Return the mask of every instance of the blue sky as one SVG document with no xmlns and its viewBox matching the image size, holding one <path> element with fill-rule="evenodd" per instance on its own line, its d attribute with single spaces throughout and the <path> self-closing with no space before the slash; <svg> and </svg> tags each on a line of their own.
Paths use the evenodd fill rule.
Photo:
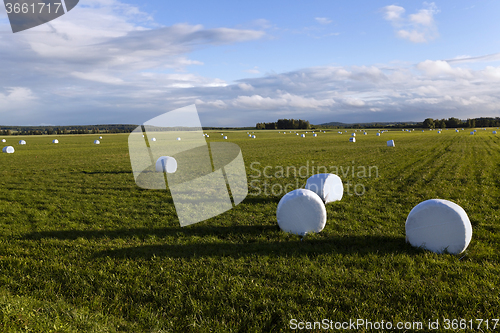
<svg viewBox="0 0 500 333">
<path fill-rule="evenodd" d="M 138 124 L 165 112 L 195 103 L 204 126 L 253 126 L 256 122 L 274 121 L 280 118 L 301 118 L 316 123 L 331 122 L 421 121 L 426 118 L 500 116 L 500 40 L 499 1 L 317 1 L 145 1 L 81 0 L 77 7 L 65 15 L 44 25 L 13 34 L 3 6 L 0 10 L 0 124 L 9 125 L 133 123 Z"/>
</svg>

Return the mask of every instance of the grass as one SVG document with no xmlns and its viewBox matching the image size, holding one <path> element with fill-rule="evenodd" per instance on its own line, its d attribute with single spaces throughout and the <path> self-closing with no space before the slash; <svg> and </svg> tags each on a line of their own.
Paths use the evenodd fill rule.
<svg viewBox="0 0 500 333">
<path fill-rule="evenodd" d="M 92 145 L 95 135 L 60 136 L 59 144 L 50 144 L 54 136 L 27 136 L 27 146 L 14 145 L 22 137 L 5 137 L 17 152 L 0 156 L 0 332 L 265 332 L 291 331 L 291 319 L 306 323 L 325 319 L 341 322 L 362 318 L 374 322 L 422 322 L 424 330 L 429 321 L 439 320 L 439 331 L 445 331 L 445 318 L 470 320 L 483 319 L 493 319 L 499 317 L 500 173 L 500 138 L 488 131 L 479 130 L 473 137 L 468 132 L 388 132 L 377 138 L 371 129 L 366 136 L 358 133 L 356 143 L 348 143 L 349 132 L 341 135 L 334 131 L 304 138 L 275 131 L 255 131 L 257 139 L 249 139 L 245 131 L 223 132 L 243 151 L 250 188 L 248 197 L 235 208 L 209 220 L 183 228 L 179 224 L 169 191 L 141 189 L 135 185 L 128 154 L 127 135 L 104 135 L 100 145 Z M 338 171 L 345 184 L 351 184 L 351 191 L 339 202 L 327 204 L 328 224 L 321 233 L 300 237 L 280 232 L 274 213 L 285 188 L 301 187 L 318 166 Z M 473 227 L 472 241 L 465 253 L 459 255 L 437 254 L 412 247 L 406 243 L 404 226 L 407 215 L 416 204 L 430 198 L 448 199 L 465 208 Z M 213 131 L 208 141 L 223 141 L 220 132 Z M 384 142 L 394 138 L 397 147 L 389 148 Z M 355 331 L 373 331 L 364 326 Z"/>
</svg>

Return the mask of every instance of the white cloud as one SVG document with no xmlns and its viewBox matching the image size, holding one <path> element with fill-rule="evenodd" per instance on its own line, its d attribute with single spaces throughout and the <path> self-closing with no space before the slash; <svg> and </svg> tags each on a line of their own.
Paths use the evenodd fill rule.
<svg viewBox="0 0 500 333">
<path fill-rule="evenodd" d="M 249 91 L 254 90 L 253 86 L 249 84 L 245 83 L 241 83 L 237 85 L 239 86 L 238 87 L 243 90 L 245 91 Z"/>
<path fill-rule="evenodd" d="M 435 61 L 429 60 L 425 60 L 425 61 L 418 63 L 416 67 L 425 73 L 430 76 L 434 76 L 447 75 L 459 78 L 472 78 L 473 76 L 470 70 L 457 67 L 452 67 L 447 61 L 439 60 Z"/>
<path fill-rule="evenodd" d="M 381 9 L 384 13 L 384 18 L 389 21 L 396 22 L 400 20 L 402 15 L 404 14 L 405 10 L 404 8 L 396 5 L 390 5 L 383 8 Z"/>
<path fill-rule="evenodd" d="M 324 17 L 316 17 L 315 20 L 319 23 L 323 25 L 327 25 L 333 22 L 332 20 Z"/>
<path fill-rule="evenodd" d="M 394 5 L 383 7 L 381 11 L 384 13 L 384 19 L 391 22 L 391 23 L 395 29 L 396 35 L 400 38 L 408 40 L 414 43 L 424 43 L 434 39 L 439 35 L 437 29 L 434 18 L 434 15 L 440 12 L 434 2 L 430 3 L 424 2 L 426 8 L 419 10 L 417 13 L 411 14 L 407 17 L 402 17 L 406 10 L 402 7 Z"/>
<path fill-rule="evenodd" d="M 253 67 L 255 68 L 245 70 L 243 71 L 251 74 L 259 74 L 260 72 L 257 66 Z"/>
</svg>

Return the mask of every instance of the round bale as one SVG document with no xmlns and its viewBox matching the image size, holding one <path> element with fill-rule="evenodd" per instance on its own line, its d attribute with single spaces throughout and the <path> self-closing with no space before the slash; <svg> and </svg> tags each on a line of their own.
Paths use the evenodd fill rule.
<svg viewBox="0 0 500 333">
<path fill-rule="evenodd" d="M 310 232 L 314 232 L 317 233 L 323 230 L 326 224 L 326 209 L 324 203 L 318 195 L 312 191 L 305 189 L 296 189 L 283 196 L 278 205 L 276 214 L 279 227 L 283 231 L 303 236 Z"/>
<path fill-rule="evenodd" d="M 406 234 L 406 239 L 412 246 L 419 247 L 438 253 L 446 252 L 456 254 L 463 252 L 470 243 L 472 235 L 472 226 L 466 213 L 462 207 L 448 200 L 436 199 L 431 199 L 420 203 L 412 209 L 407 218 L 405 226 Z"/>
</svg>

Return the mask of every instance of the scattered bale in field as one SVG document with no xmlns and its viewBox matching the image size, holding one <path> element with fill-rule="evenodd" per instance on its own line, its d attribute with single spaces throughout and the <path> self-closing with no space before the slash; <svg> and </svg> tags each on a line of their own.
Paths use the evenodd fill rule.
<svg viewBox="0 0 500 333">
<path fill-rule="evenodd" d="M 19 143 L 19 145 L 26 145 L 26 141 L 24 140 L 20 140 Z"/>
<path fill-rule="evenodd" d="M 177 162 L 175 158 L 168 156 L 162 156 L 156 161 L 155 168 L 157 172 L 163 172 L 172 173 L 176 172 L 177 168 Z"/>
<path fill-rule="evenodd" d="M 324 173 L 314 175 L 308 178 L 305 188 L 314 192 L 322 199 L 325 204 L 331 202 L 336 201 L 340 201 L 342 198 L 344 189 L 341 178 L 334 174 Z"/>
<path fill-rule="evenodd" d="M 457 129 L 454 131 L 458 133 L 460 131 Z"/>
<path fill-rule="evenodd" d="M 252 135 L 250 134 L 248 134 L 248 137 L 252 137 Z"/>
<path fill-rule="evenodd" d="M 2 151 L 4 153 L 14 153 L 15 150 L 14 149 L 12 146 L 7 146 L 3 148 Z"/>
<path fill-rule="evenodd" d="M 227 136 L 224 136 L 223 139 L 227 140 Z"/>
<path fill-rule="evenodd" d="M 99 139 L 102 139 L 102 136 L 100 136 Z"/>
<path fill-rule="evenodd" d="M 225 134 L 221 133 L 221 137 L 222 136 Z"/>
<path fill-rule="evenodd" d="M 5 143 L 6 141 L 6 139 L 2 139 L 2 142 Z"/>
<path fill-rule="evenodd" d="M 470 132 L 471 135 L 474 135 L 474 132 Z"/>
<path fill-rule="evenodd" d="M 354 137 L 357 135 L 354 133 L 352 133 L 351 136 Z"/>
<path fill-rule="evenodd" d="M 420 203 L 412 209 L 407 218 L 405 226 L 406 234 L 406 239 L 412 246 L 419 247 L 438 253 L 446 252 L 456 254 L 463 252 L 470 243 L 472 235 L 472 227 L 466 212 L 458 205 L 448 200 L 436 199 L 431 199 Z"/>
<path fill-rule="evenodd" d="M 440 131 L 436 132 L 439 134 L 442 132 Z"/>
<path fill-rule="evenodd" d="M 55 144 L 59 143 L 58 139 L 55 139 L 51 142 Z"/>
<path fill-rule="evenodd" d="M 301 134 L 301 137 L 305 137 L 305 134 Z"/>
<path fill-rule="evenodd" d="M 296 133 L 297 136 L 300 134 Z"/>
<path fill-rule="evenodd" d="M 367 132 L 362 133 L 365 135 L 367 135 Z"/>
<path fill-rule="evenodd" d="M 497 132 L 495 131 L 493 131 L 492 134 L 497 134 Z"/>
<path fill-rule="evenodd" d="M 155 142 L 156 140 L 157 139 L 153 137 L 151 140 L 151 141 Z"/>
<path fill-rule="evenodd" d="M 356 142 L 356 141 L 355 137 L 350 137 L 349 140 L 349 142 Z"/>
<path fill-rule="evenodd" d="M 206 134 L 206 137 L 209 138 L 209 134 Z"/>
<path fill-rule="evenodd" d="M 387 146 L 390 147 L 395 147 L 395 143 L 394 140 L 390 140 L 388 141 L 387 142 Z"/>
<path fill-rule="evenodd" d="M 315 134 L 313 134 L 314 137 L 318 137 L 317 136 L 316 132 Z"/>
<path fill-rule="evenodd" d="M 252 135 L 252 138 L 255 139 L 257 137 L 254 135 Z"/>
<path fill-rule="evenodd" d="M 100 144 L 100 141 L 98 140 L 94 140 L 94 144 Z"/>
<path fill-rule="evenodd" d="M 376 136 L 380 136 L 381 134 L 380 133 L 376 133 Z"/>
<path fill-rule="evenodd" d="M 181 141 L 181 138 L 179 137 L 178 136 L 176 140 L 178 141 Z"/>
<path fill-rule="evenodd" d="M 325 206 L 321 198 L 315 192 L 305 189 L 296 189 L 283 196 L 278 205 L 276 214 L 279 227 L 283 231 L 303 236 L 310 232 L 314 232 L 317 233 L 323 230 L 326 224 L 326 211 Z"/>
</svg>

